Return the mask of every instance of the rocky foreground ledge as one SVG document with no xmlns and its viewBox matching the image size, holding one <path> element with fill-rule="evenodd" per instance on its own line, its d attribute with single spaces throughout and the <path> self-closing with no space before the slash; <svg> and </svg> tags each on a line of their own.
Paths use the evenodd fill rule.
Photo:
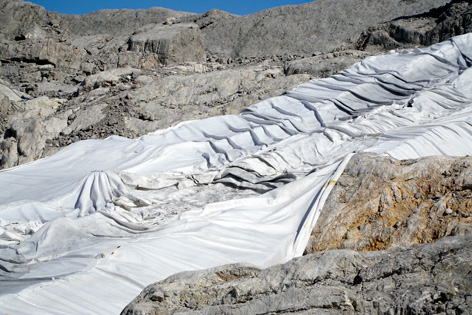
<svg viewBox="0 0 472 315">
<path fill-rule="evenodd" d="M 185 272 L 170 277 L 165 280 L 149 286 L 123 310 L 122 314 L 280 314 L 288 313 L 305 314 L 334 314 L 339 312 L 370 314 L 467 314 L 472 308 L 472 235 L 448 237 L 434 243 L 409 247 L 397 247 L 382 251 L 360 252 L 349 250 L 334 250 L 317 253 L 297 258 L 287 263 L 262 270 L 247 265 L 228 265 L 198 272 Z"/>
<path fill-rule="evenodd" d="M 308 314 L 332 314 L 341 312 L 369 314 L 469 314 L 472 309 L 472 157 L 433 157 L 401 161 L 369 153 L 359 153 L 352 158 L 330 195 L 317 222 L 306 250 L 310 254 L 262 271 L 252 266 L 233 264 L 201 271 L 181 273 L 149 286 L 123 310 L 122 314 L 274 314 L 285 313 Z"/>
</svg>

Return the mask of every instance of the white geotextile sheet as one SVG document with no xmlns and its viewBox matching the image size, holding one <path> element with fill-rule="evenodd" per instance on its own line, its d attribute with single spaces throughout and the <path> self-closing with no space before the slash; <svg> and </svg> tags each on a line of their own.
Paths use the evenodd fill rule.
<svg viewBox="0 0 472 315">
<path fill-rule="evenodd" d="M 0 172 L 0 309 L 6 314 L 85 314 L 116 314 L 147 285 L 180 271 L 200 269 L 233 262 L 246 262 L 262 267 L 285 262 L 302 253 L 325 199 L 353 152 L 374 152 L 402 159 L 436 155 L 472 155 L 472 34 L 466 34 L 429 48 L 395 52 L 369 58 L 330 78 L 314 80 L 284 94 L 252 106 L 239 115 L 230 115 L 189 122 L 133 140 L 117 137 L 76 143 L 45 159 Z"/>
</svg>

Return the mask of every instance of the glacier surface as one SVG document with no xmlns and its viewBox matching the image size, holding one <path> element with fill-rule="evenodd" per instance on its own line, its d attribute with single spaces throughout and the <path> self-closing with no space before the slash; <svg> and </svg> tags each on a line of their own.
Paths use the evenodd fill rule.
<svg viewBox="0 0 472 315">
<path fill-rule="evenodd" d="M 279 96 L 263 101 L 248 108 L 239 115 L 229 115 L 188 122 L 135 139 L 114 136 L 104 140 L 89 140 L 76 143 L 47 158 L 0 172 L 0 309 L 7 314 L 101 314 L 118 313 L 147 285 L 180 271 L 203 269 L 227 263 L 242 262 L 264 267 L 285 262 L 302 254 L 327 196 L 349 160 L 357 152 L 373 152 L 401 159 L 438 155 L 460 156 L 472 154 L 472 34 L 466 34 L 428 48 L 393 52 L 368 58 L 329 78 L 313 80 Z"/>
</svg>

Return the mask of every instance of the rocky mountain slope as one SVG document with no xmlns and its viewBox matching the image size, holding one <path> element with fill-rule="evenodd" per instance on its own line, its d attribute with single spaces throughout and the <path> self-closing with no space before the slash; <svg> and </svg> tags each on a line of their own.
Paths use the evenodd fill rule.
<svg viewBox="0 0 472 315">
<path fill-rule="evenodd" d="M 203 14 L 179 12 L 161 8 L 145 10 L 105 10 L 81 16 L 59 15 L 53 12 L 46 12 L 42 7 L 20 0 L 1 0 L 0 5 L 0 20 L 5 27 L 0 30 L 0 132 L 3 136 L 0 142 L 1 153 L 0 168 L 10 167 L 50 155 L 66 145 L 80 140 L 118 135 L 134 137 L 190 119 L 197 119 L 227 113 L 238 113 L 241 109 L 262 99 L 275 96 L 313 77 L 329 76 L 372 53 L 364 44 L 356 44 L 361 33 L 378 24 L 407 16 L 424 14 L 449 2 L 445 0 L 425 1 L 318 1 L 299 6 L 284 6 L 245 16 L 236 16 L 215 9 Z M 441 28 L 443 34 L 466 32 L 470 17 L 467 1 L 455 1 L 459 7 L 450 16 L 464 16 L 463 28 L 447 32 L 447 25 Z M 449 12 L 450 7 L 443 7 L 434 12 Z M 443 17 L 430 20 L 432 24 L 444 21 Z"/>
<path fill-rule="evenodd" d="M 408 1 L 402 0 L 384 1 L 365 1 L 347 0 L 343 1 L 321 0 L 295 6 L 284 6 L 262 11 L 258 13 L 229 20 L 225 20 L 210 26 L 204 30 L 205 41 L 210 52 L 235 57 L 265 56 L 286 54 L 308 56 L 316 52 L 328 52 L 355 42 L 360 34 L 368 27 L 404 16 L 416 15 L 446 4 L 449 1 Z"/>
<path fill-rule="evenodd" d="M 367 56 L 391 49 L 410 48 L 433 44 L 452 36 L 472 31 L 471 0 L 362 0 L 320 0 L 302 5 L 280 7 L 245 16 L 237 16 L 217 10 L 196 14 L 157 8 L 146 10 L 105 10 L 82 16 L 59 15 L 22 0 L 0 0 L 0 55 L 0 168 L 8 168 L 47 156 L 76 141 L 119 135 L 133 138 L 186 121 L 224 114 L 236 114 L 249 105 L 269 97 L 275 96 L 311 78 L 328 76 Z M 471 242 L 472 220 L 472 161 L 470 157 L 456 158 L 434 157 L 417 160 L 399 161 L 370 154 L 358 154 L 350 162 L 328 199 L 306 249 L 307 256 L 264 270 L 249 266 L 233 265 L 192 273 L 179 274 L 150 286 L 124 310 L 123 314 L 174 313 L 297 313 L 301 314 L 346 312 L 353 313 L 472 313 Z"/>
</svg>

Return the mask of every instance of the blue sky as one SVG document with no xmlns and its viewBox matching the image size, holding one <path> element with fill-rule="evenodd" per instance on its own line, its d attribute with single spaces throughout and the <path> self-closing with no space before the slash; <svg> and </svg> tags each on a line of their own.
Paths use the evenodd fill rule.
<svg viewBox="0 0 472 315">
<path fill-rule="evenodd" d="M 292 4 L 298 4 L 310 2 L 309 0 L 273 0 L 269 1 L 259 0 L 219 1 L 213 0 L 200 1 L 190 0 L 168 1 L 148 0 L 136 0 L 132 1 L 118 0 L 28 0 L 45 7 L 47 11 L 57 11 L 58 13 L 73 14 L 84 14 L 103 9 L 119 9 L 123 8 L 134 9 L 146 9 L 152 7 L 162 7 L 179 11 L 183 11 L 197 13 L 202 13 L 215 8 L 235 14 L 243 15 L 247 14 L 251 14 L 259 11 L 265 9 L 278 6 Z"/>
</svg>

